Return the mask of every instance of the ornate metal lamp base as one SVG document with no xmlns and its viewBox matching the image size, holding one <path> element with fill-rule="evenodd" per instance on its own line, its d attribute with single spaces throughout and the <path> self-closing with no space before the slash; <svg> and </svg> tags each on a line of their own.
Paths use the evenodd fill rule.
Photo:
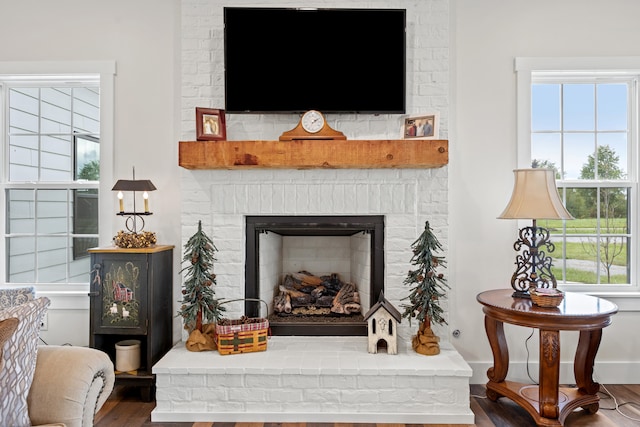
<svg viewBox="0 0 640 427">
<path fill-rule="evenodd" d="M 513 297 L 524 298 L 530 298 L 529 291 L 530 288 L 557 288 L 557 282 L 551 270 L 552 264 L 552 258 L 546 254 L 555 251 L 555 245 L 550 241 L 548 229 L 536 226 L 536 222 L 534 219 L 532 227 L 525 227 L 519 230 L 519 238 L 514 244 L 514 249 L 519 252 L 523 251 L 516 256 L 516 270 L 512 276 L 511 285 L 514 290 Z M 546 248 L 547 252 L 542 249 Z"/>
<path fill-rule="evenodd" d="M 145 222 L 143 217 L 151 214 L 150 212 L 140 213 L 135 212 L 135 207 L 133 212 L 121 212 L 116 215 L 126 216 L 125 225 L 127 232 L 119 231 L 113 239 L 116 246 L 123 248 L 140 248 L 149 247 L 156 244 L 157 240 L 155 232 L 144 231 Z"/>
</svg>

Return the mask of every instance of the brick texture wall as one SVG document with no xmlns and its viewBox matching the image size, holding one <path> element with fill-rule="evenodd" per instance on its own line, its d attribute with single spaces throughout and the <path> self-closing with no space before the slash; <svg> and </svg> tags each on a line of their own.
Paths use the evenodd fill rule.
<svg viewBox="0 0 640 427">
<path fill-rule="evenodd" d="M 195 232 L 199 219 L 219 250 L 215 270 L 217 277 L 216 295 L 223 298 L 240 298 L 244 296 L 244 215 L 385 215 L 385 296 L 398 307 L 409 290 L 401 284 L 410 266 L 411 244 L 423 230 L 424 222 L 428 220 L 446 249 L 448 230 L 448 167 L 433 169 L 301 170 L 182 170 L 182 243 Z M 304 2 L 304 7 L 403 8 L 407 10 L 407 115 L 438 112 L 440 116 L 440 138 L 446 139 L 449 103 L 449 5 L 447 0 L 375 0 L 371 1 L 326 1 Z M 248 1 L 182 0 L 182 140 L 195 140 L 195 107 L 224 108 L 223 6 L 255 6 L 259 3 Z M 328 114 L 327 119 L 330 126 L 343 132 L 350 139 L 398 139 L 404 115 Z M 227 139 L 254 139 L 265 140 L 274 139 L 297 124 L 300 116 L 292 114 L 264 115 L 227 115 Z M 282 7 L 300 7 L 300 1 L 260 1 L 259 6 Z M 408 339 L 412 333 L 406 321 L 400 327 L 400 335 Z"/>
</svg>

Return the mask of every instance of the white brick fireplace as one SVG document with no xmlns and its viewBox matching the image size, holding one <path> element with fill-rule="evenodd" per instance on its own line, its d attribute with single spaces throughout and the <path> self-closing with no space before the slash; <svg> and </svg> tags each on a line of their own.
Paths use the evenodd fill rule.
<svg viewBox="0 0 640 427">
<path fill-rule="evenodd" d="M 183 201 L 183 240 L 195 233 L 198 221 L 202 220 L 204 229 L 213 239 L 219 251 L 216 255 L 215 271 L 217 276 L 216 296 L 231 299 L 244 298 L 245 252 L 245 215 L 383 215 L 385 223 L 385 275 L 384 284 L 385 296 L 399 308 L 402 299 L 408 295 L 409 288 L 401 285 L 410 267 L 411 245 L 422 231 L 427 220 L 446 248 L 447 237 L 447 167 L 428 169 L 297 170 L 276 170 L 184 171 L 182 175 Z M 412 332 L 404 321 L 400 330 L 403 337 L 408 338 Z M 241 304 L 230 308 L 232 314 L 239 313 L 242 308 Z M 445 339 L 449 332 L 445 329 L 441 333 Z"/>
<path fill-rule="evenodd" d="M 399 355 L 367 354 L 366 337 L 271 337 L 266 352 L 221 356 L 217 352 L 189 353 L 181 342 L 153 368 L 157 378 L 157 405 L 152 414 L 152 421 L 392 422 L 399 423 L 474 423 L 469 404 L 469 379 L 472 371 L 451 344 L 447 326 L 435 328 L 441 339 L 442 354 L 429 357 L 416 354 L 410 347 L 410 338 L 418 327 L 404 319 L 399 328 Z M 402 284 L 410 267 L 411 247 L 428 220 L 446 250 L 448 239 L 448 166 L 428 169 L 293 169 L 181 170 L 182 244 L 195 232 L 199 220 L 219 250 L 214 270 L 217 276 L 216 296 L 226 299 L 244 298 L 245 270 L 245 217 L 249 215 L 379 215 L 384 217 L 384 293 L 399 310 L 410 289 Z M 324 7 L 407 8 L 407 111 L 413 114 L 438 111 L 441 117 L 440 138 L 447 139 L 448 101 L 448 0 L 373 0 L 363 1 L 317 1 L 311 6 Z M 262 2 L 209 0 L 182 0 L 182 140 L 194 140 L 195 106 L 221 108 L 224 104 L 222 53 L 222 7 L 252 5 L 296 8 L 299 2 L 281 1 Z M 227 115 L 227 139 L 273 140 L 297 124 L 298 115 Z M 352 139 L 398 139 L 402 117 L 390 115 L 327 115 L 328 123 Z M 229 317 L 241 315 L 242 304 L 230 307 Z M 443 302 L 446 313 L 454 309 Z"/>
<path fill-rule="evenodd" d="M 469 406 L 469 381 L 472 371 L 448 340 L 448 327 L 437 328 L 442 341 L 442 353 L 437 356 L 421 356 L 412 350 L 409 343 L 417 325 L 410 326 L 405 318 L 399 327 L 399 355 L 367 354 L 366 337 L 271 337 L 266 352 L 221 356 L 217 352 L 189 353 L 181 342 L 153 368 L 157 378 L 157 405 L 152 414 L 152 421 L 349 422 L 473 423 L 473 415 Z M 385 220 L 385 243 L 384 283 L 385 295 L 399 309 L 409 290 L 403 284 L 412 254 L 410 248 L 428 220 L 445 247 L 447 240 L 447 167 L 433 169 L 321 170 L 184 171 L 182 175 L 183 197 L 183 238 L 191 237 L 200 219 L 218 248 L 215 270 L 217 277 L 216 296 L 228 299 L 244 297 L 245 215 L 383 215 Z M 230 317 L 239 317 L 242 304 L 229 312 Z"/>
</svg>

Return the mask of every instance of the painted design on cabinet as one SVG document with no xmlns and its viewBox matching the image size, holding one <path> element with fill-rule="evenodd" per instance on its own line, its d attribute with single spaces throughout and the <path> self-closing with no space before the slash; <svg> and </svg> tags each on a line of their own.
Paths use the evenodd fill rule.
<svg viewBox="0 0 640 427">
<path fill-rule="evenodd" d="M 103 326 L 127 327 L 136 327 L 140 325 L 139 312 L 140 301 L 136 298 L 136 291 L 140 291 L 139 275 L 140 269 L 132 262 L 113 262 L 105 273 L 102 283 L 102 298 L 103 300 L 102 321 Z"/>
</svg>

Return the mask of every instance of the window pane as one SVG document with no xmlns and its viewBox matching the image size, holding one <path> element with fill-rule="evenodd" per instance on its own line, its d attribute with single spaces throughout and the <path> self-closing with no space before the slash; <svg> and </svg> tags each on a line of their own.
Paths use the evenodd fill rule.
<svg viewBox="0 0 640 427">
<path fill-rule="evenodd" d="M 563 119 L 565 131 L 586 130 L 595 130 L 595 125 L 594 119 L 595 113 L 595 97 L 593 84 L 565 84 L 563 87 Z"/>
<path fill-rule="evenodd" d="M 41 122 L 40 133 L 70 133 L 71 129 L 71 88 L 41 88 L 41 107 L 40 105 Z"/>
<path fill-rule="evenodd" d="M 98 246 L 98 238 L 83 238 L 73 237 L 73 245 L 72 249 L 73 259 L 76 260 L 89 257 L 88 249 Z M 84 264 L 83 262 L 82 267 L 80 272 L 88 274 L 88 263 Z M 75 265 L 75 261 L 72 265 Z"/>
<path fill-rule="evenodd" d="M 599 193 L 599 197 L 600 233 L 605 234 L 625 234 L 629 232 L 628 221 L 629 201 L 628 188 L 600 188 Z"/>
<path fill-rule="evenodd" d="M 19 283 L 35 283 L 35 237 L 13 237 L 8 239 L 8 262 L 7 281 Z"/>
<path fill-rule="evenodd" d="M 74 198 L 73 200 L 74 212 L 71 226 L 75 235 L 82 234 L 98 234 L 98 189 L 90 189 L 88 190 L 76 190 L 73 192 Z M 98 241 L 97 237 L 73 237 L 72 247 L 73 260 L 89 256 L 87 250 L 92 247 L 98 246 Z"/>
<path fill-rule="evenodd" d="M 617 142 L 614 134 L 610 134 L 605 137 L 599 139 L 600 144 L 598 148 L 597 157 L 597 178 L 611 180 L 622 179 L 626 178 L 625 166 L 627 166 L 626 155 L 626 137 L 624 143 L 619 137 Z M 589 178 L 594 179 L 593 170 L 594 160 L 592 154 L 589 159 Z M 624 161 L 615 147 L 622 151 L 624 157 Z M 613 145 L 604 144 L 608 139 L 612 141 Z"/>
<path fill-rule="evenodd" d="M 564 201 L 566 208 L 576 220 L 567 220 L 565 224 L 567 234 L 577 234 L 594 233 L 595 228 L 592 219 L 596 218 L 596 209 L 595 202 L 596 188 L 566 188 L 562 193 L 564 197 Z"/>
<path fill-rule="evenodd" d="M 74 88 L 73 94 L 74 106 L 74 114 L 73 118 L 74 132 L 98 134 L 100 132 L 99 111 L 99 95 L 98 88 L 86 87 L 88 88 Z"/>
<path fill-rule="evenodd" d="M 74 209 L 73 234 L 98 234 L 98 189 L 88 189 L 86 190 L 74 190 L 73 193 L 74 197 L 73 201 L 74 205 Z"/>
<path fill-rule="evenodd" d="M 597 268 L 597 258 L 595 254 L 589 251 L 583 243 L 589 238 L 568 236 L 564 239 L 559 238 L 553 241 L 555 245 L 555 250 L 551 255 L 553 259 L 553 266 L 552 270 L 558 281 L 568 284 L 595 284 L 599 283 Z M 563 257 L 566 253 L 566 258 Z"/>
<path fill-rule="evenodd" d="M 39 88 L 19 88 L 9 90 L 9 100 L 10 104 L 9 113 L 9 128 L 11 133 L 37 133 L 39 130 L 39 122 L 38 118 L 39 110 Z"/>
<path fill-rule="evenodd" d="M 628 103 L 627 94 L 628 89 L 626 84 L 597 84 L 597 99 L 598 131 L 617 130 L 627 130 L 627 107 Z"/>
<path fill-rule="evenodd" d="M 593 170 L 593 154 L 595 150 L 595 141 L 594 134 L 590 133 L 580 133 L 578 134 L 566 134 L 564 142 L 564 166 L 563 164 L 564 179 L 586 179 L 584 176 L 584 171 Z M 591 155 L 591 166 L 589 166 L 589 159 Z"/>
<path fill-rule="evenodd" d="M 623 236 L 615 237 L 607 236 L 609 237 L 585 237 L 581 238 L 581 245 L 588 254 L 599 261 L 597 265 L 600 266 L 596 272 L 595 262 L 593 268 L 593 274 L 599 278 L 589 283 L 624 284 L 629 282 L 627 272 L 628 272 L 627 261 L 627 238 Z"/>
<path fill-rule="evenodd" d="M 35 233 L 35 192 L 32 190 L 18 190 L 14 189 L 7 191 L 7 223 L 8 233 L 12 234 L 27 233 Z"/>
<path fill-rule="evenodd" d="M 560 130 L 560 84 L 534 84 L 532 87 L 532 121 L 531 125 L 533 131 L 556 131 Z"/>
<path fill-rule="evenodd" d="M 14 135 L 9 138 L 9 180 L 15 182 L 34 181 L 38 181 L 39 151 L 39 140 L 37 135 L 29 136 L 16 136 Z"/>
<path fill-rule="evenodd" d="M 562 163 L 561 152 L 561 135 L 558 133 L 536 133 L 531 135 L 531 147 L 532 167 L 539 168 L 554 168 L 559 174 Z"/>
<path fill-rule="evenodd" d="M 76 163 L 75 178 L 77 180 L 99 181 L 99 141 L 97 138 L 88 136 L 77 136 L 74 138 L 75 144 Z"/>
<path fill-rule="evenodd" d="M 40 175 L 40 181 L 54 182 L 69 181 L 73 180 L 72 153 L 72 142 L 69 136 L 62 137 L 44 136 L 41 137 L 42 143 L 41 159 L 42 165 Z"/>
<path fill-rule="evenodd" d="M 73 238 L 73 252 L 82 253 L 82 256 L 74 257 L 74 259 L 69 266 L 69 282 L 74 283 L 82 283 L 87 281 L 90 276 L 90 259 L 89 254 L 85 249 L 96 247 L 98 246 L 98 238 Z M 76 241 L 78 241 L 80 246 L 76 247 Z M 79 247 L 85 248 L 82 251 Z"/>
<path fill-rule="evenodd" d="M 66 282 L 67 278 L 67 249 L 68 245 L 67 236 L 62 237 L 40 237 L 37 241 L 37 248 L 38 282 L 54 283 L 59 282 Z"/>
<path fill-rule="evenodd" d="M 67 196 L 68 190 L 37 190 L 37 226 L 38 234 L 56 234 L 68 232 L 67 223 L 69 201 Z"/>
</svg>

